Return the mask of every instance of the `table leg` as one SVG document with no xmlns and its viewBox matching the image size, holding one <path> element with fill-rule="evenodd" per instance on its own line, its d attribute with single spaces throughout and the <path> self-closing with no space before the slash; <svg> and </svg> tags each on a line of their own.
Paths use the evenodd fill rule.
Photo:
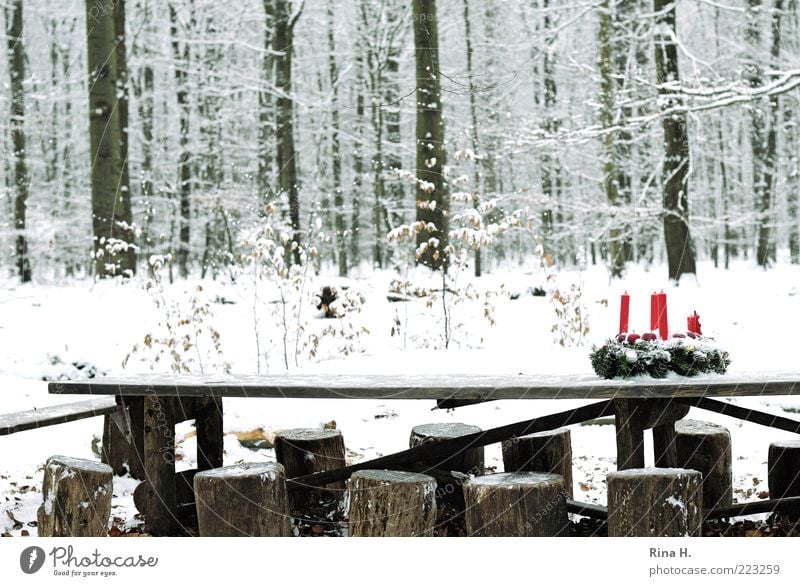
<svg viewBox="0 0 800 586">
<path fill-rule="evenodd" d="M 653 438 L 654 460 L 656 467 L 662 467 L 673 468 L 678 466 L 677 450 L 675 440 L 676 435 L 674 422 L 670 422 L 659 426 L 653 427 Z"/>
<path fill-rule="evenodd" d="M 175 423 L 173 399 L 149 395 L 144 398 L 144 463 L 146 480 L 150 489 L 151 498 L 147 499 L 146 511 L 142 511 L 146 517 L 146 525 L 149 532 L 154 535 L 175 535 L 177 527 L 177 511 L 175 473 Z"/>
<path fill-rule="evenodd" d="M 644 455 L 643 430 L 636 400 L 622 399 L 613 399 L 615 414 L 617 451 L 617 469 L 620 470 L 644 467 Z"/>
<path fill-rule="evenodd" d="M 125 397 L 124 403 L 128 409 L 129 420 L 131 439 L 128 456 L 128 465 L 131 477 L 138 480 L 145 480 L 144 457 L 144 423 L 143 419 L 144 415 L 144 398 L 137 396 Z"/>
<path fill-rule="evenodd" d="M 211 398 L 206 400 L 206 404 L 196 413 L 197 447 L 198 470 L 202 471 L 223 466 L 223 404 L 221 398 Z"/>
</svg>

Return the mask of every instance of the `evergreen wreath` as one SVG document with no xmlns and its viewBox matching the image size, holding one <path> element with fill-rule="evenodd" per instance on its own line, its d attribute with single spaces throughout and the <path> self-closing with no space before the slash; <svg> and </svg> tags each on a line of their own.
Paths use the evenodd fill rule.
<svg viewBox="0 0 800 586">
<path fill-rule="evenodd" d="M 648 375 L 654 378 L 665 378 L 670 371 L 683 376 L 695 376 L 702 373 L 713 373 L 724 374 L 731 361 L 727 352 L 714 346 L 711 340 L 689 331 L 686 335 L 674 334 L 672 339 L 661 341 L 655 334 L 647 333 L 641 336 L 636 334 L 620 335 L 609 340 L 600 347 L 594 346 L 590 355 L 592 366 L 596 374 L 604 379 L 625 378 L 641 375 Z"/>
</svg>

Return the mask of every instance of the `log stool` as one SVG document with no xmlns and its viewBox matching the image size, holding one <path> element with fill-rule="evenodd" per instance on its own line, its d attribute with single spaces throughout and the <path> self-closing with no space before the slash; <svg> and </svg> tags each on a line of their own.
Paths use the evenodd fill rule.
<svg viewBox="0 0 800 586">
<path fill-rule="evenodd" d="M 655 537 L 688 536 L 699 536 L 703 517 L 702 504 L 702 475 L 699 471 L 677 468 L 641 468 L 614 472 L 608 475 L 608 524 L 609 536 Z"/>
<path fill-rule="evenodd" d="M 435 496 L 437 482 L 430 476 L 411 472 L 376 470 L 362 470 L 354 473 L 348 482 L 349 510 L 349 535 L 355 537 L 370 537 L 389 536 L 393 537 L 432 536 L 437 512 Z"/>
<path fill-rule="evenodd" d="M 569 530 L 563 477 L 557 474 L 536 472 L 514 472 L 488 475 L 469 480 L 463 487 L 466 504 L 466 527 L 468 536 L 561 536 Z"/>
<path fill-rule="evenodd" d="M 412 448 L 423 443 L 432 442 L 437 442 L 483 431 L 479 427 L 460 423 L 433 423 L 415 426 L 411 431 L 409 444 Z M 428 461 L 422 463 L 433 469 L 440 469 L 478 475 L 482 474 L 484 469 L 484 449 L 482 446 L 463 451 L 443 461 Z"/>
<path fill-rule="evenodd" d="M 566 428 L 562 428 L 554 430 L 536 433 L 507 440 L 502 443 L 502 452 L 505 472 L 532 471 L 555 473 L 561 475 L 564 479 L 566 493 L 568 498 L 573 499 L 571 436 L 570 430 Z"/>
<path fill-rule="evenodd" d="M 768 454 L 768 485 L 770 498 L 774 499 L 800 496 L 800 440 L 787 440 L 770 443 Z M 786 509 L 780 509 L 795 519 L 800 518 L 800 510 L 797 506 Z"/>
<path fill-rule="evenodd" d="M 62 456 L 52 456 L 46 462 L 42 489 L 43 503 L 37 511 L 38 534 L 43 537 L 99 537 L 108 535 L 108 525 L 111 511 L 113 470 L 110 466 L 95 461 Z"/>
<path fill-rule="evenodd" d="M 337 430 L 309 428 L 300 428 L 280 431 L 274 435 L 274 445 L 277 461 L 284 466 L 287 478 L 290 478 L 339 469 L 345 467 L 345 445 L 341 431 Z M 300 487 L 290 491 L 290 506 L 293 511 L 304 508 L 313 502 L 318 502 L 324 498 L 325 490 Z M 345 488 L 344 480 L 327 485 L 328 491 L 334 491 L 337 499 L 342 499 Z"/>
<path fill-rule="evenodd" d="M 711 423 L 693 420 L 680 420 L 675 423 L 675 439 L 678 467 L 700 471 L 703 477 L 703 507 L 707 509 L 731 505 L 733 501 L 731 436 L 727 428 Z"/>
<path fill-rule="evenodd" d="M 194 488 L 196 499 L 199 536 L 221 537 L 234 536 L 281 537 L 292 536 L 284 466 L 276 463 L 246 463 L 198 472 L 194 477 Z"/>
</svg>

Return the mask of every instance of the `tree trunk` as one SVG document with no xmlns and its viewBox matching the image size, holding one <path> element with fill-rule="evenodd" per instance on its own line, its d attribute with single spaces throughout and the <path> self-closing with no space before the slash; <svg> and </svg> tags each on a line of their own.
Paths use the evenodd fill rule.
<svg viewBox="0 0 800 586">
<path fill-rule="evenodd" d="M 200 472 L 195 475 L 193 481 L 196 498 L 199 533 L 201 537 L 288 537 L 292 536 L 285 475 L 283 465 L 275 463 L 244 463 Z"/>
<path fill-rule="evenodd" d="M 118 101 L 118 77 L 116 53 L 114 42 L 116 37 L 113 11 L 99 11 L 94 3 L 86 0 L 87 37 L 91 174 L 95 268 L 98 279 L 118 274 L 129 275 L 135 273 L 135 247 L 130 198 L 130 193 L 121 188 L 122 174 L 122 145 Z"/>
<path fill-rule="evenodd" d="M 287 247 L 287 262 L 301 263 L 301 240 L 299 194 L 297 160 L 294 138 L 294 129 L 295 115 L 292 82 L 293 30 L 301 12 L 291 14 L 291 0 L 275 0 L 275 16 L 274 49 L 279 53 L 275 56 L 276 78 L 276 88 L 279 93 L 276 103 L 276 126 L 278 182 L 281 196 L 288 198 L 289 218 L 292 231 L 292 248 Z"/>
<path fill-rule="evenodd" d="M 363 192 L 364 167 L 363 152 L 365 136 L 364 130 L 365 108 L 365 100 L 364 95 L 367 89 L 365 60 L 364 55 L 366 50 L 365 35 L 365 24 L 362 17 L 356 18 L 355 63 L 356 70 L 355 97 L 356 108 L 354 124 L 353 169 L 353 180 L 351 188 L 351 200 L 352 204 L 350 226 L 350 261 L 352 266 L 357 266 L 361 260 L 360 243 L 360 209 Z M 359 0 L 358 9 L 363 14 L 363 0 Z"/>
<path fill-rule="evenodd" d="M 169 6 L 171 26 L 171 42 L 175 72 L 176 92 L 177 100 L 180 113 L 180 127 L 179 142 L 180 150 L 178 166 L 179 184 L 179 213 L 180 217 L 179 228 L 179 242 L 177 258 L 180 277 L 188 278 L 189 272 L 191 196 L 191 175 L 190 156 L 188 144 L 190 108 L 187 84 L 190 54 L 188 44 L 184 43 L 182 50 L 180 46 L 177 15 L 171 2 Z"/>
<path fill-rule="evenodd" d="M 144 259 L 149 259 L 153 250 L 153 241 L 151 235 L 151 229 L 154 219 L 153 198 L 154 194 L 153 175 L 153 138 L 154 96 L 153 92 L 154 82 L 154 72 L 152 62 L 154 55 L 150 44 L 153 38 L 153 29 L 152 8 L 149 0 L 137 0 L 134 11 L 142 14 L 142 31 L 139 36 L 139 41 L 134 43 L 132 50 L 135 58 L 141 60 L 139 75 L 130 79 L 138 110 L 138 119 L 141 126 L 141 161 L 139 169 L 139 189 L 143 207 L 143 219 L 141 229 L 141 247 Z"/>
<path fill-rule="evenodd" d="M 328 61 L 331 90 L 331 147 L 334 205 L 334 215 L 335 239 L 337 247 L 337 260 L 339 276 L 343 277 L 347 276 L 348 269 L 347 258 L 347 247 L 345 227 L 344 204 L 342 182 L 340 131 L 339 94 L 339 76 L 335 53 L 335 11 L 333 0 L 328 0 L 327 5 L 328 35 Z"/>
<path fill-rule="evenodd" d="M 416 221 L 422 223 L 417 236 L 417 262 L 435 270 L 446 270 L 448 263 L 449 199 L 443 173 L 446 154 L 444 146 L 444 125 L 441 100 L 437 10 L 435 0 L 413 0 L 413 20 L 415 44 L 417 86 L 416 91 Z"/>
<path fill-rule="evenodd" d="M 795 109 L 800 107 L 800 101 L 797 96 L 791 96 L 792 104 L 784 104 L 784 113 L 785 139 L 787 158 L 787 208 L 789 227 L 789 238 L 790 258 L 791 264 L 800 264 L 800 207 L 797 202 L 800 197 L 800 141 L 798 137 L 799 128 Z"/>
<path fill-rule="evenodd" d="M 556 474 L 533 472 L 516 472 L 488 475 L 469 480 L 464 486 L 464 495 L 466 503 L 466 524 L 468 537 L 553 537 L 567 534 L 569 525 L 563 477 Z"/>
<path fill-rule="evenodd" d="M 11 93 L 11 120 L 10 120 L 12 152 L 14 163 L 14 184 L 16 191 L 14 209 L 14 226 L 16 233 L 16 259 L 17 273 L 22 283 L 31 281 L 32 275 L 26 233 L 26 217 L 29 183 L 26 159 L 26 139 L 24 126 L 25 118 L 25 97 L 23 83 L 25 79 L 25 60 L 23 40 L 23 7 L 22 0 L 13 0 L 9 15 L 7 43 Z"/>
<path fill-rule="evenodd" d="M 263 215 L 266 211 L 265 206 L 273 200 L 274 188 L 274 150 L 275 146 L 274 101 L 270 90 L 275 81 L 275 61 L 273 53 L 275 49 L 273 32 L 276 25 L 275 18 L 275 5 L 274 0 L 263 0 L 264 20 L 263 32 L 264 36 L 264 54 L 262 58 L 262 88 L 258 95 L 259 101 L 259 150 L 258 165 L 259 213 Z"/>
<path fill-rule="evenodd" d="M 664 234 L 668 260 L 668 277 L 677 282 L 683 274 L 696 274 L 695 255 L 689 227 L 688 177 L 690 157 L 687 129 L 687 117 L 685 112 L 674 112 L 662 118 L 664 142 L 664 158 L 662 172 Z M 681 104 L 681 99 L 672 95 L 673 90 L 663 84 L 680 83 L 676 37 L 676 3 L 672 0 L 654 0 L 654 11 L 657 15 L 655 51 L 656 76 L 663 108 L 667 110 Z"/>
<path fill-rule="evenodd" d="M 661 537 L 700 536 L 703 516 L 702 511 L 702 476 L 698 471 L 676 468 L 642 468 L 613 472 L 608 475 L 608 523 L 609 537 Z"/>
<path fill-rule="evenodd" d="M 280 431 L 275 434 L 274 443 L 276 458 L 284 467 L 288 478 L 292 478 L 342 468 L 346 465 L 345 458 L 345 443 L 341 432 L 337 430 L 309 429 L 300 428 Z M 290 504 L 293 511 L 305 509 L 309 505 L 322 500 L 323 494 L 320 490 L 297 487 L 290 492 Z M 334 491 L 337 499 L 341 499 L 345 486 L 342 481 L 327 486 L 328 491 Z"/>
<path fill-rule="evenodd" d="M 399 75 L 402 44 L 397 37 L 400 31 L 404 30 L 406 13 L 402 2 L 395 0 L 386 12 L 388 35 L 386 51 L 385 73 L 382 77 L 382 91 L 381 95 L 383 118 L 387 143 L 384 149 L 383 171 L 390 174 L 384 181 L 384 223 L 386 231 L 390 231 L 404 223 L 404 215 L 402 211 L 405 195 L 404 181 L 394 175 L 402 168 L 401 109 L 401 96 Z M 391 251 L 387 248 L 386 253 L 386 261 Z"/>
<path fill-rule="evenodd" d="M 611 209 L 609 222 L 612 226 L 608 232 L 609 270 L 612 277 L 621 277 L 625 267 L 625 260 L 623 242 L 623 234 L 618 224 L 618 213 L 620 205 L 617 162 L 617 133 L 609 130 L 615 123 L 614 118 L 615 110 L 612 47 L 612 17 L 610 0 L 604 0 L 600 6 L 598 35 L 599 53 L 599 67 L 601 79 L 601 123 L 605 131 L 603 135 L 604 156 L 603 171 L 603 184 L 607 202 Z"/>
<path fill-rule="evenodd" d="M 467 75 L 471 124 L 470 125 L 470 136 L 473 152 L 478 158 L 480 151 L 479 145 L 477 103 L 476 90 L 473 79 L 473 55 L 471 26 L 469 8 L 469 0 L 463 0 L 463 12 L 465 31 Z M 480 169 L 476 160 L 473 178 L 472 200 L 473 207 L 477 209 L 480 203 L 481 183 Z M 482 273 L 482 262 L 480 245 L 477 245 L 474 252 L 474 275 L 479 278 Z"/>
<path fill-rule="evenodd" d="M 132 219 L 132 209 L 130 185 L 129 160 L 129 86 L 126 43 L 126 7 L 125 0 L 118 0 L 114 5 L 115 52 L 117 71 L 117 80 L 116 84 L 118 97 L 120 153 L 121 169 L 119 184 L 123 205 L 128 207 L 124 213 Z M 136 248 L 128 247 L 124 254 L 126 255 L 126 264 L 135 274 L 136 266 Z M 133 227 L 130 227 L 131 235 L 133 235 Z"/>
<path fill-rule="evenodd" d="M 541 178 L 542 192 L 546 199 L 546 208 L 543 214 L 545 252 L 554 256 L 556 252 L 556 247 L 553 240 L 557 229 L 556 222 L 557 218 L 560 214 L 559 207 L 559 187 L 561 171 L 559 165 L 558 156 L 555 150 L 545 149 L 542 155 L 541 163 L 542 167 Z M 549 0 L 543 0 L 542 5 L 543 14 L 542 31 L 546 39 L 542 65 L 543 85 L 544 129 L 547 136 L 554 136 L 558 130 L 559 126 L 555 111 L 557 96 L 557 88 L 554 72 L 555 55 L 550 37 L 553 33 L 550 12 Z"/>
<path fill-rule="evenodd" d="M 751 119 L 751 146 L 753 161 L 753 187 L 757 217 L 757 237 L 756 260 L 759 266 L 766 267 L 770 261 L 770 249 L 772 197 L 772 187 L 775 161 L 776 139 L 776 115 L 778 104 L 778 96 L 772 96 L 767 100 L 757 100 L 750 109 Z M 759 55 L 761 48 L 761 20 L 762 0 L 749 0 L 748 9 L 748 24 L 746 34 L 749 45 L 749 54 L 746 60 L 744 72 L 746 82 L 754 89 L 764 85 L 764 67 Z M 774 60 L 779 56 L 780 42 L 780 13 L 782 9 L 782 0 L 777 0 L 772 19 L 772 30 L 773 34 L 772 55 Z"/>
<path fill-rule="evenodd" d="M 46 461 L 42 491 L 43 503 L 37 513 L 39 537 L 105 537 L 108 533 L 108 524 L 111 511 L 113 470 L 108 466 L 91 460 L 85 460 L 63 456 L 53 456 Z"/>
<path fill-rule="evenodd" d="M 436 482 L 431 476 L 409 472 L 380 470 L 363 470 L 354 473 L 348 483 L 349 503 L 349 535 L 353 537 L 411 537 L 432 536 L 436 519 L 437 509 L 435 500 Z"/>
<path fill-rule="evenodd" d="M 698 471 L 702 473 L 703 505 L 706 510 L 722 506 L 732 505 L 733 490 L 732 485 L 732 457 L 730 432 L 725 427 L 707 422 L 683 419 L 675 422 L 675 439 L 677 466 Z"/>
<path fill-rule="evenodd" d="M 800 496 L 800 448 L 800 440 L 785 440 L 771 443 L 768 450 L 768 485 L 770 498 L 774 499 Z M 800 519 L 800 507 L 791 507 L 788 512 L 794 519 Z"/>
</svg>

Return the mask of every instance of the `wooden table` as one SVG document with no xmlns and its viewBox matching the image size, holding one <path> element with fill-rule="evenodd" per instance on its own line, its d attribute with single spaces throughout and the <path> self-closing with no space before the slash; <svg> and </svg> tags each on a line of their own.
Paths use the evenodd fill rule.
<svg viewBox="0 0 800 586">
<path fill-rule="evenodd" d="M 147 496 L 139 499 L 153 534 L 174 534 L 178 525 L 178 496 L 181 486 L 175 473 L 174 426 L 177 421 L 196 419 L 199 470 L 222 466 L 223 446 L 223 398 L 237 397 L 260 398 L 355 399 L 405 400 L 418 399 L 436 400 L 441 407 L 453 407 L 500 399 L 582 399 L 595 401 L 574 409 L 500 427 L 434 444 L 428 444 L 337 470 L 294 479 L 289 483 L 320 486 L 348 478 L 355 470 L 403 465 L 439 457 L 444 462 L 456 452 L 610 415 L 615 416 L 618 469 L 644 467 L 643 431 L 652 428 L 656 466 L 675 466 L 674 422 L 684 417 L 693 406 L 800 434 L 800 421 L 736 406 L 710 397 L 741 397 L 800 395 L 800 373 L 752 373 L 745 376 L 714 376 L 690 378 L 648 379 L 604 381 L 592 376 L 498 375 L 320 375 L 209 377 L 148 375 L 119 379 L 48 383 L 50 394 L 112 395 L 129 410 L 131 437 L 131 474 L 144 480 Z"/>
</svg>

